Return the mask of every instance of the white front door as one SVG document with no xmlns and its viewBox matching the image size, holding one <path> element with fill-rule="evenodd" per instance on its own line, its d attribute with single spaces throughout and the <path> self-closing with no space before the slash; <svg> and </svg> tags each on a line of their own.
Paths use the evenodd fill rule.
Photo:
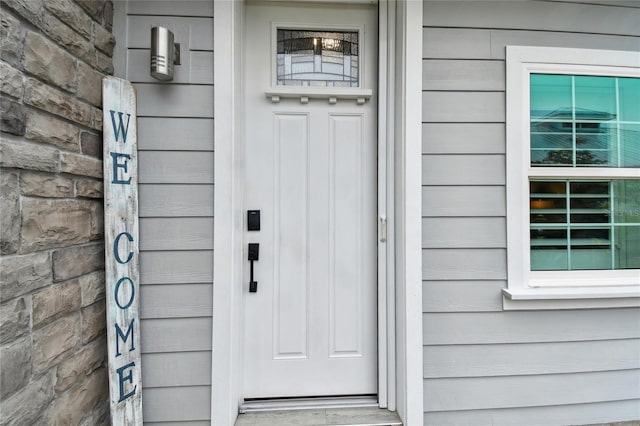
<svg viewBox="0 0 640 426">
<path fill-rule="evenodd" d="M 377 250 L 377 145 L 376 132 L 377 96 L 377 8 L 373 5 L 251 2 L 247 5 L 244 66 L 246 209 L 260 211 L 260 231 L 248 231 L 245 223 L 244 325 L 243 395 L 245 399 L 286 397 L 377 394 L 376 260 Z M 259 260 L 255 261 L 253 271 L 258 290 L 250 293 L 249 243 L 259 243 Z M 355 99 L 368 89 L 372 90 L 370 98 Z M 287 93 L 298 90 L 303 95 L 288 98 Z M 280 95 L 265 96 L 269 88 Z"/>
</svg>

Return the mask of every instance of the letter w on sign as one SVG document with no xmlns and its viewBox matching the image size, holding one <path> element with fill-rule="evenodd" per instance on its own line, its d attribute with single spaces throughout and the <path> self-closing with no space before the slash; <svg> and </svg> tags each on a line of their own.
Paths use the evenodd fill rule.
<svg viewBox="0 0 640 426">
<path fill-rule="evenodd" d="M 131 82 L 107 75 L 103 80 L 103 137 L 105 232 L 105 254 L 108 354 L 110 402 L 112 425 L 143 425 L 139 309 L 139 249 L 137 135 L 136 94 Z"/>
</svg>

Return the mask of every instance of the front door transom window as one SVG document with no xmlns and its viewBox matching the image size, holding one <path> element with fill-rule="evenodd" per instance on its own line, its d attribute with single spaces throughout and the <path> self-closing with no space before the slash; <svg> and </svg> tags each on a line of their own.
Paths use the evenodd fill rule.
<svg viewBox="0 0 640 426">
<path fill-rule="evenodd" d="M 276 67 L 277 85 L 282 86 L 344 87 L 359 87 L 359 33 L 355 31 L 315 31 L 296 29 L 277 29 L 277 63 Z"/>
</svg>

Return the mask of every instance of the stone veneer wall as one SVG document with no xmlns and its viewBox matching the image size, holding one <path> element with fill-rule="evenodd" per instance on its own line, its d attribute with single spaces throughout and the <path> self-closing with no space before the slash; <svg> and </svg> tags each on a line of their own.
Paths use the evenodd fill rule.
<svg viewBox="0 0 640 426">
<path fill-rule="evenodd" d="M 3 0 L 0 4 L 1 23 L 0 46 L 1 127 L 0 154 L 0 425 L 20 424 L 95 425 L 109 423 L 108 382 L 105 365 L 106 355 L 102 187 L 101 82 L 103 75 L 113 73 L 112 54 L 115 41 L 112 33 L 113 5 L 110 0 Z"/>
</svg>

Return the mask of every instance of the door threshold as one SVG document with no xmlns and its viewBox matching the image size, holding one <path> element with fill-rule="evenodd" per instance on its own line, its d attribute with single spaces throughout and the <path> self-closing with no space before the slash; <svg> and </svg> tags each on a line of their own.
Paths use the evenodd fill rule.
<svg viewBox="0 0 640 426">
<path fill-rule="evenodd" d="M 239 408 L 239 413 L 245 413 L 271 411 L 279 411 L 304 410 L 318 408 L 318 409 L 339 408 L 351 408 L 378 407 L 378 401 L 376 395 L 363 395 L 361 396 L 323 397 L 291 398 L 257 399 L 251 400 L 246 400 Z"/>
<path fill-rule="evenodd" d="M 315 408 L 288 410 L 276 410 L 239 414 L 234 426 L 292 426 L 296 425 L 315 426 L 339 425 L 344 426 L 403 426 L 397 413 L 375 406 L 352 408 L 347 407 L 335 408 Z"/>
</svg>

